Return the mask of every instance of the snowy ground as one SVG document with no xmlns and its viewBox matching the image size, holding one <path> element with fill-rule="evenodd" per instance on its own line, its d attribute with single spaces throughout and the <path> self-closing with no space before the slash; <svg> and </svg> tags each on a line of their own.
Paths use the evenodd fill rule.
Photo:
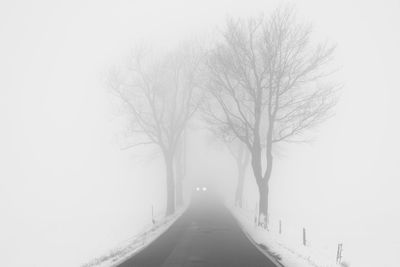
<svg viewBox="0 0 400 267">
<path fill-rule="evenodd" d="M 107 253 L 96 258 L 87 263 L 84 264 L 80 267 L 113 267 L 123 262 L 142 249 L 152 242 L 169 228 L 180 216 L 184 211 L 186 207 L 180 209 L 173 215 L 156 220 L 155 225 L 148 225 L 145 230 L 138 234 L 126 240 L 120 244 L 116 247 L 112 249 Z"/>
<path fill-rule="evenodd" d="M 301 241 L 291 239 L 274 231 L 269 231 L 255 225 L 254 211 L 242 209 L 236 207 L 230 206 L 230 209 L 240 224 L 247 235 L 263 250 L 269 252 L 268 254 L 275 258 L 279 265 L 287 267 L 331 267 L 348 266 L 343 263 L 341 265 L 336 263 L 336 256 L 334 247 L 328 248 L 322 248 L 314 247 L 310 245 L 304 246 Z"/>
</svg>

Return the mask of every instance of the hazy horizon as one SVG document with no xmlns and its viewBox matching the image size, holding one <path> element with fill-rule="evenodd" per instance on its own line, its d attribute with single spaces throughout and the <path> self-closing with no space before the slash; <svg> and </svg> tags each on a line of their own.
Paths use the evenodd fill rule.
<svg viewBox="0 0 400 267">
<path fill-rule="evenodd" d="M 120 150 L 124 124 L 106 86 L 106 73 L 114 66 L 122 63 L 136 44 L 152 44 L 156 47 L 173 47 L 183 40 L 207 36 L 223 26 L 227 16 L 246 17 L 270 12 L 280 1 L 167 1 L 31 1 L 21 0 L 0 2 L 0 120 L 2 124 L 0 134 L 0 207 L 1 265 L 12 267 L 33 266 L 78 266 L 132 235 L 147 223 L 152 204 L 162 214 L 164 207 L 164 169 L 161 157 L 153 157 L 154 149 Z M 400 247 L 399 184 L 400 168 L 398 162 L 400 127 L 399 114 L 400 82 L 397 77 L 400 48 L 400 1 L 328 1 L 306 0 L 295 4 L 300 17 L 313 24 L 316 37 L 337 44 L 335 63 L 338 67 L 337 79 L 343 84 L 335 115 L 313 133 L 314 141 L 308 144 L 284 144 L 276 152 L 276 165 L 271 182 L 271 216 L 274 221 L 280 219 L 294 227 L 308 227 L 318 238 L 343 241 L 345 250 L 354 259 L 350 266 L 396 266 L 396 253 Z M 234 161 L 224 148 L 210 145 L 205 130 L 192 127 L 189 131 L 188 158 L 192 182 L 207 176 L 218 179 L 219 188 L 227 188 L 226 195 L 230 197 L 236 182 Z M 256 188 L 249 169 L 245 186 L 245 203 L 250 208 L 255 208 Z M 364 262 L 360 255 L 373 253 L 377 254 Z"/>
</svg>

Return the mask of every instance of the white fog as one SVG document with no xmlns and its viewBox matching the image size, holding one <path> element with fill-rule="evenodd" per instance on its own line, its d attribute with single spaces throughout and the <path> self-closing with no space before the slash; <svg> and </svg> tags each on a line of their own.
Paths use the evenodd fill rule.
<svg viewBox="0 0 400 267">
<path fill-rule="evenodd" d="M 138 233 L 151 222 L 151 208 L 160 217 L 166 211 L 164 161 L 154 146 L 141 146 L 130 149 L 122 149 L 130 141 L 124 138 L 126 120 L 107 86 L 107 73 L 115 66 L 123 63 L 136 45 L 150 44 L 155 47 L 170 48 L 187 39 L 205 39 L 222 29 L 228 16 L 245 17 L 266 14 L 283 3 L 279 1 L 250 0 L 246 1 L 51 1 L 5 0 L 0 2 L 0 166 L 0 266 L 15 267 L 81 266 L 92 259 L 105 253 L 123 241 Z M 337 46 L 334 58 L 336 69 L 335 78 L 341 85 L 338 102 L 331 117 L 310 134 L 312 142 L 280 144 L 274 152 L 274 168 L 270 186 L 270 222 L 274 230 L 281 219 L 284 231 L 298 231 L 299 241 L 302 227 L 307 227 L 310 242 L 334 247 L 343 242 L 343 256 L 351 267 L 397 267 L 400 247 L 400 197 L 398 193 L 400 170 L 398 159 L 400 128 L 400 82 L 398 78 L 400 55 L 400 3 L 396 0 L 372 1 L 329 1 L 303 0 L 294 3 L 300 18 L 312 23 L 318 39 L 331 41 Z M 233 199 L 236 182 L 236 168 L 234 160 L 225 147 L 212 138 L 203 123 L 194 121 L 187 131 L 187 176 L 184 183 L 186 201 L 190 201 L 189 192 L 194 184 L 212 181 L 228 201 Z M 255 210 L 258 192 L 250 166 L 246 173 L 243 198 L 243 209 Z"/>
</svg>

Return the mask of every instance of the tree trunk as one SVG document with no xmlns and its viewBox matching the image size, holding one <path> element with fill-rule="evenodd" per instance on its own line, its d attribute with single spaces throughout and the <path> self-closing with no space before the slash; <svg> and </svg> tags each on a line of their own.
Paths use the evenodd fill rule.
<svg viewBox="0 0 400 267">
<path fill-rule="evenodd" d="M 268 223 L 268 219 L 269 197 L 269 181 L 271 176 L 273 163 L 273 158 L 271 149 L 272 147 L 267 144 L 267 165 L 264 175 L 263 172 L 262 167 L 261 150 L 261 146 L 254 146 L 252 153 L 252 165 L 254 176 L 256 180 L 258 188 L 259 194 L 259 203 L 258 220 L 258 224 L 267 229 Z"/>
<path fill-rule="evenodd" d="M 259 184 L 259 189 L 260 197 L 259 201 L 260 205 L 259 212 L 260 224 L 262 224 L 264 228 L 268 228 L 268 220 L 269 212 L 268 214 L 269 206 L 269 181 L 271 176 L 273 164 L 272 146 L 270 141 L 267 145 L 266 150 L 267 163 L 267 167 L 262 180 Z"/>
<path fill-rule="evenodd" d="M 169 153 L 164 153 L 165 162 L 166 166 L 166 182 L 167 196 L 166 215 L 170 215 L 174 213 L 175 211 L 175 187 L 173 171 L 173 157 L 168 154 Z"/>
<path fill-rule="evenodd" d="M 236 189 L 235 198 L 235 205 L 239 207 L 242 207 L 243 189 L 245 174 L 245 169 L 244 171 L 241 167 L 238 172 L 238 181 Z"/>
<path fill-rule="evenodd" d="M 183 193 L 183 182 L 185 178 L 186 166 L 186 132 L 184 129 L 183 132 L 177 147 L 175 155 L 175 174 L 176 206 L 178 207 L 182 206 L 184 202 Z"/>
<path fill-rule="evenodd" d="M 268 219 L 269 199 L 269 188 L 268 181 L 264 180 L 260 183 L 259 188 L 259 225 L 265 228 L 269 227 L 268 226 Z"/>
<path fill-rule="evenodd" d="M 176 185 L 175 183 L 176 191 L 176 206 L 179 207 L 183 205 L 183 177 L 177 177 L 176 180 Z"/>
<path fill-rule="evenodd" d="M 266 211 L 267 213 L 267 209 L 264 204 L 265 200 L 264 192 L 262 184 L 263 184 L 262 164 L 261 155 L 261 146 L 259 141 L 255 143 L 252 149 L 251 157 L 251 161 L 254 177 L 255 178 L 259 193 L 259 203 L 258 218 L 258 222 L 259 226 L 262 222 L 259 220 L 264 216 Z"/>
<path fill-rule="evenodd" d="M 185 167 L 184 156 L 182 152 L 178 150 L 175 160 L 175 178 L 176 202 L 176 206 L 182 206 L 183 204 L 183 182 L 185 174 Z"/>
</svg>

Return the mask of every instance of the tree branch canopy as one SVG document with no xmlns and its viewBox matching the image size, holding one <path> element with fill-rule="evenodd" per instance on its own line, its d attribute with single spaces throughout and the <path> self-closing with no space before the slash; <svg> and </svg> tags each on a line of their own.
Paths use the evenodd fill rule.
<svg viewBox="0 0 400 267">
<path fill-rule="evenodd" d="M 134 125 L 134 132 L 139 133 L 147 139 L 139 144 L 153 143 L 159 145 L 163 152 L 174 153 L 175 149 L 183 131 L 188 122 L 200 105 L 201 98 L 198 90 L 199 84 L 198 74 L 201 60 L 200 50 L 194 48 L 189 45 L 184 45 L 175 50 L 157 57 L 152 57 L 142 51 L 135 52 L 129 61 L 129 67 L 121 71 L 111 73 L 109 79 L 110 88 L 120 101 L 126 106 L 129 111 L 129 117 Z"/>
<path fill-rule="evenodd" d="M 253 166 L 257 182 L 261 184 L 261 178 L 269 179 L 272 166 L 272 154 L 273 144 L 280 142 L 297 142 L 302 141 L 305 134 L 328 118 L 336 102 L 336 86 L 328 83 L 327 79 L 331 73 L 329 70 L 335 47 L 326 43 L 315 42 L 311 37 L 312 26 L 298 21 L 294 10 L 290 8 L 279 8 L 267 16 L 246 19 L 229 19 L 217 42 L 208 54 L 205 65 L 207 70 L 208 80 L 207 87 L 208 91 L 207 106 L 204 110 L 204 117 L 220 135 L 235 137 L 243 142 L 253 154 Z M 260 154 L 265 146 L 267 167 L 262 172 L 262 162 Z"/>
<path fill-rule="evenodd" d="M 206 63 L 209 77 L 208 87 L 211 104 L 208 108 L 208 120 L 213 122 L 251 146 L 257 141 L 256 135 L 260 135 L 262 139 L 267 138 L 267 133 L 271 132 L 271 140 L 264 140 L 268 142 L 293 141 L 305 131 L 317 125 L 329 117 L 329 113 L 336 102 L 335 92 L 335 86 L 321 83 L 329 74 L 327 68 L 332 59 L 335 47 L 325 44 L 313 43 L 311 37 L 311 26 L 297 22 L 295 11 L 289 8 L 276 9 L 271 15 L 257 18 L 228 20 L 225 28 L 219 41 L 211 51 Z"/>
</svg>

